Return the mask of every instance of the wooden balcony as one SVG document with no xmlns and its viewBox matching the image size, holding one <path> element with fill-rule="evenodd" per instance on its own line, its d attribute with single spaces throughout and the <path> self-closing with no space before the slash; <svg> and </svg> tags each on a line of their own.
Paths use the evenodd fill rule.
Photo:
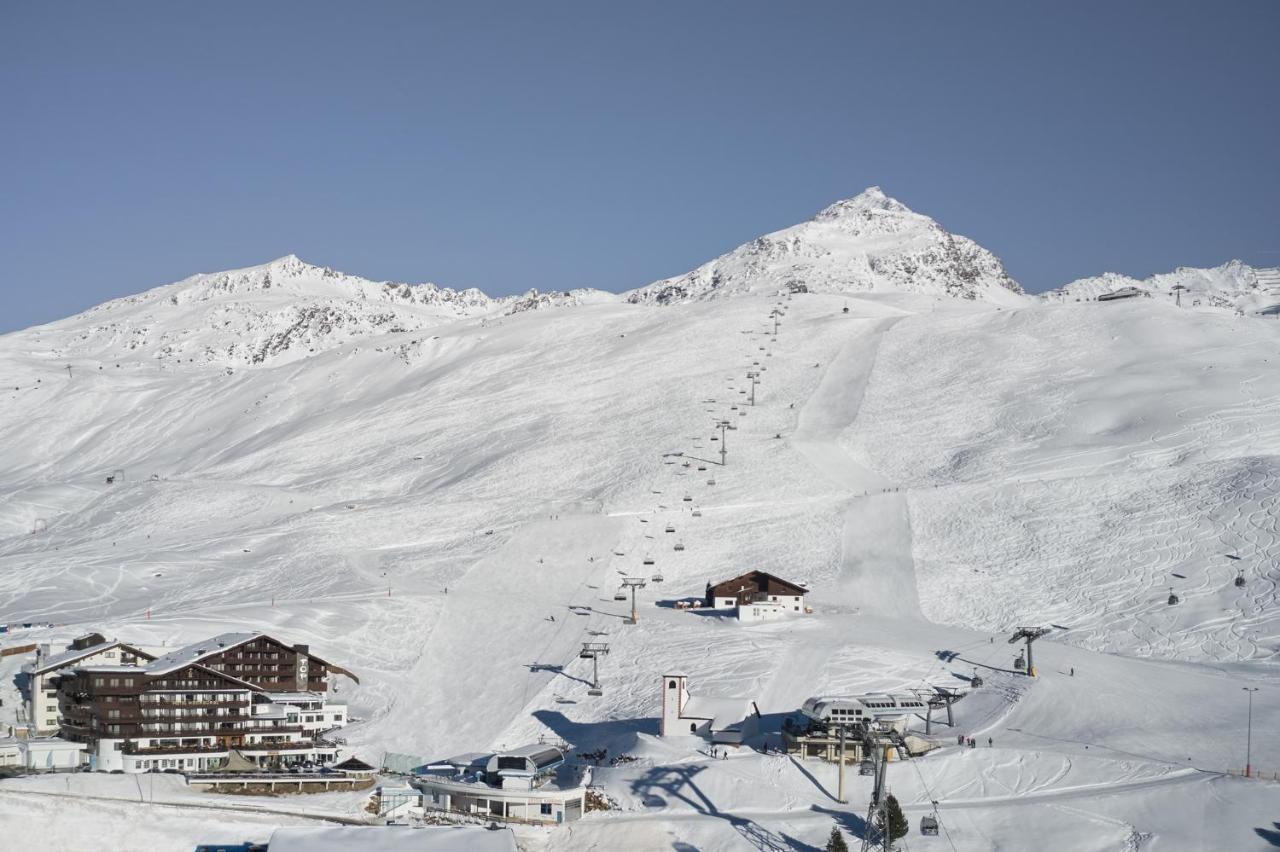
<svg viewBox="0 0 1280 852">
<path fill-rule="evenodd" d="M 178 754 L 214 754 L 227 752 L 229 747 L 221 744 L 198 746 L 194 745 L 186 746 L 179 745 L 169 746 L 152 746 L 142 747 L 131 741 L 126 741 L 122 746 L 122 753 L 130 755 L 155 755 Z"/>
</svg>

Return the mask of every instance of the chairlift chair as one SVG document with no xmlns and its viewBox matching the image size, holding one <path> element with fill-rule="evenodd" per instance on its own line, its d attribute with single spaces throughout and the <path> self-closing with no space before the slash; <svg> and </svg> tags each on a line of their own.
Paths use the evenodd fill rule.
<svg viewBox="0 0 1280 852">
<path fill-rule="evenodd" d="M 927 836 L 936 836 L 939 832 L 939 824 L 935 814 L 922 817 L 920 825 L 920 834 Z M 845 311 L 849 310 L 845 307 Z"/>
<path fill-rule="evenodd" d="M 645 566 L 651 566 L 655 564 L 654 559 L 650 557 L 646 557 L 641 563 Z"/>
<path fill-rule="evenodd" d="M 983 687 L 983 681 L 981 677 L 977 675 L 975 670 L 975 674 L 970 678 L 970 684 L 971 688 L 975 689 Z"/>
<path fill-rule="evenodd" d="M 660 573 L 656 573 L 651 578 L 651 582 L 656 583 L 662 583 L 664 580 L 664 576 Z"/>
<path fill-rule="evenodd" d="M 1015 658 L 1014 665 L 1015 669 L 1023 672 L 1026 668 L 1026 663 L 1024 655 L 1020 652 L 1018 656 Z"/>
<path fill-rule="evenodd" d="M 603 695 L 602 689 L 593 687 L 589 689 L 588 688 L 587 693 L 589 696 L 598 697 Z"/>
<path fill-rule="evenodd" d="M 699 465 L 697 468 L 698 471 L 706 471 L 707 469 L 705 465 Z"/>
<path fill-rule="evenodd" d="M 1246 583 L 1245 579 L 1243 575 L 1243 571 L 1240 571 L 1234 581 L 1234 585 L 1239 588 L 1245 587 Z"/>
<path fill-rule="evenodd" d="M 1168 605 L 1177 605 L 1180 601 L 1179 597 L 1173 592 L 1172 588 L 1170 588 L 1170 593 L 1168 599 Z"/>
<path fill-rule="evenodd" d="M 583 650 L 579 652 L 579 657 L 583 659 L 590 659 L 594 656 L 590 651 Z"/>
<path fill-rule="evenodd" d="M 692 514 L 692 517 L 701 517 L 702 515 L 701 511 L 698 509 L 694 509 L 691 514 Z"/>
<path fill-rule="evenodd" d="M 716 480 L 713 478 L 707 480 L 707 485 L 712 486 L 716 485 Z"/>
<path fill-rule="evenodd" d="M 615 593 L 614 598 L 615 601 L 626 601 L 627 597 L 625 593 L 621 590 Z"/>
<path fill-rule="evenodd" d="M 676 542 L 674 546 L 674 551 L 685 551 L 685 546 L 680 542 Z"/>
</svg>

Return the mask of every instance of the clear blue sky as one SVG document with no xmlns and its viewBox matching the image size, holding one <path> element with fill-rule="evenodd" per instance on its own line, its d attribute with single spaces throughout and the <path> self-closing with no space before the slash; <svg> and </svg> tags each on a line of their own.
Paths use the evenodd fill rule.
<svg viewBox="0 0 1280 852">
<path fill-rule="evenodd" d="M 199 272 L 256 264 L 287 253 L 368 277 L 481 287 L 492 294 L 589 285 L 618 291 L 682 272 L 762 233 L 790 225 L 872 184 L 996 252 L 1029 290 L 1108 270 L 1143 275 L 1181 265 L 1215 265 L 1235 257 L 1260 266 L 1280 263 L 1280 2 L 698 2 L 68 3 L 10 1 L 0 6 L 0 331 L 23 327 Z"/>
</svg>

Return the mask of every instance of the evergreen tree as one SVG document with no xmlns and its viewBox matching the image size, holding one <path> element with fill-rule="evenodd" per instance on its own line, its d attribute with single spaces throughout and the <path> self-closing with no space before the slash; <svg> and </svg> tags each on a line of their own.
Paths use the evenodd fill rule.
<svg viewBox="0 0 1280 852">
<path fill-rule="evenodd" d="M 825 852 L 849 852 L 848 847 L 840 831 L 837 827 L 833 827 L 828 841 L 825 848 Z"/>
<path fill-rule="evenodd" d="M 885 831 L 884 820 L 881 814 L 887 812 L 888 830 L 888 836 L 890 843 L 906 835 L 909 829 L 909 825 L 896 798 L 890 793 L 886 798 L 884 811 L 877 810 L 875 818 L 876 827 L 884 837 Z"/>
</svg>

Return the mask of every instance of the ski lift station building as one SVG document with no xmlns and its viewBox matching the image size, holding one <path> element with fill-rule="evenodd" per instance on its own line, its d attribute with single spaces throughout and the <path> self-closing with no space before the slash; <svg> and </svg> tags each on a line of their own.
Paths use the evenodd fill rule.
<svg viewBox="0 0 1280 852">
<path fill-rule="evenodd" d="M 557 823 L 576 820 L 583 815 L 586 786 L 590 781 L 589 766 L 574 767 L 567 762 L 565 750 L 555 745 L 538 743 L 507 751 L 488 754 L 468 754 L 428 764 L 420 769 L 412 784 L 423 792 L 425 808 L 533 823 Z"/>
<path fill-rule="evenodd" d="M 899 747 L 909 755 L 921 754 L 937 747 L 938 742 L 907 729 L 911 718 L 927 713 L 928 701 L 914 694 L 873 693 L 847 697 L 812 697 L 805 701 L 799 713 L 783 721 L 783 739 L 786 752 L 807 758 L 816 757 L 835 762 L 840 759 L 840 729 L 845 729 L 845 760 L 857 762 L 865 758 L 861 731 L 871 727 L 884 731 L 891 731 L 900 737 Z"/>
<path fill-rule="evenodd" d="M 756 570 L 715 584 L 707 583 L 705 595 L 705 605 L 710 608 L 734 612 L 739 620 L 748 622 L 778 619 L 789 614 L 802 614 L 810 611 L 803 601 L 809 590 L 763 571 Z"/>
</svg>

